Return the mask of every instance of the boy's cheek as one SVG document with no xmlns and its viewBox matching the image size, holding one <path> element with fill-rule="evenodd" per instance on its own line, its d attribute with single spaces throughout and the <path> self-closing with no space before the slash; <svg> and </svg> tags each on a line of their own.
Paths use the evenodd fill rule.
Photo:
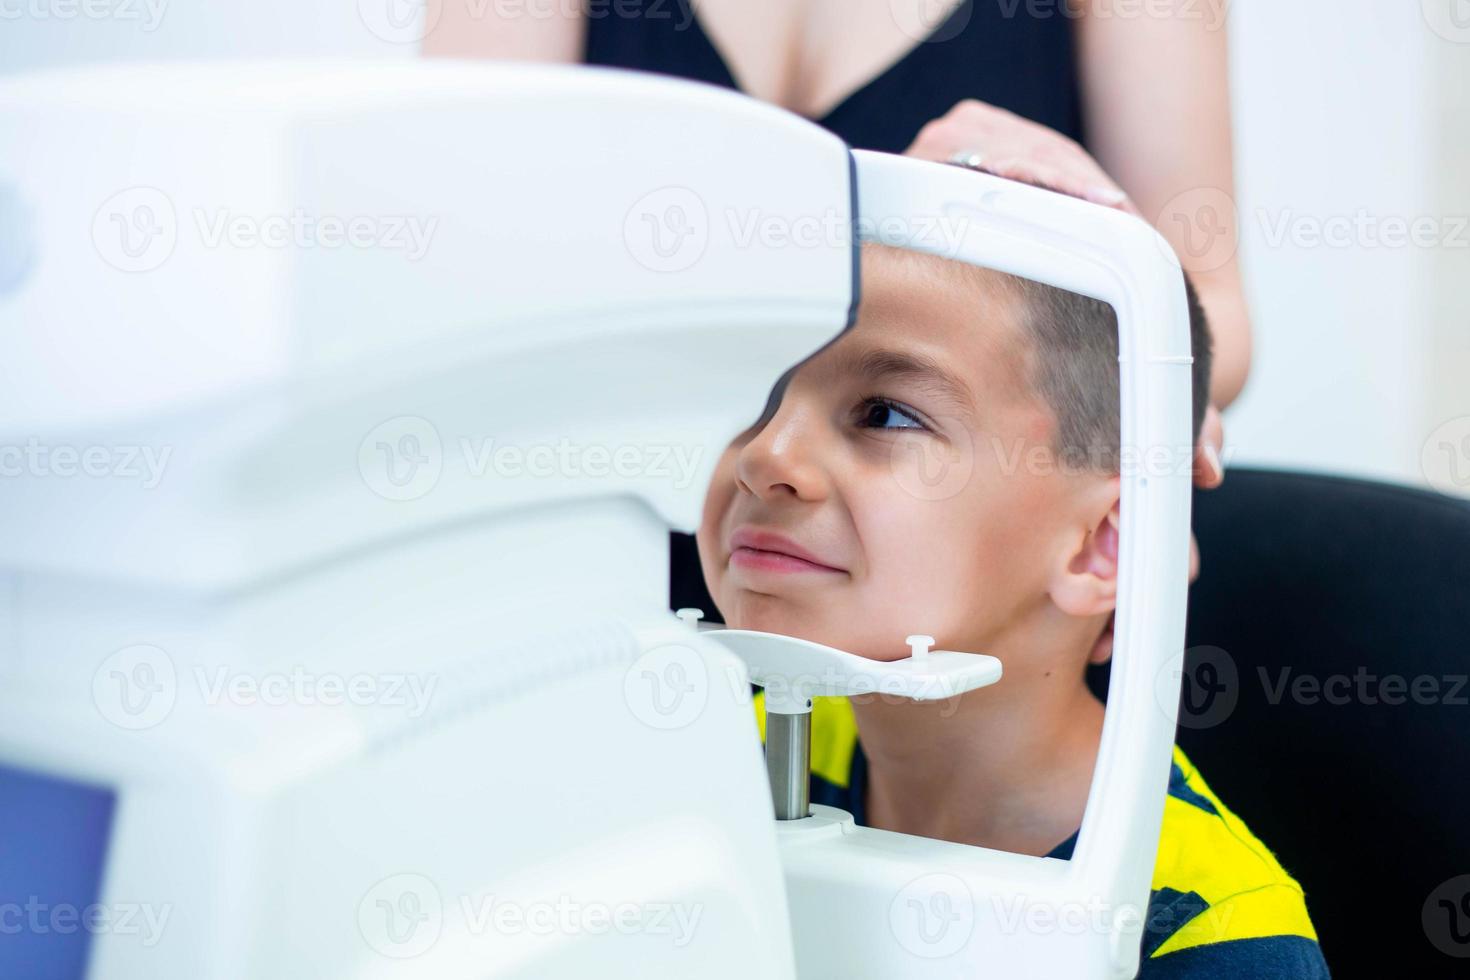
<svg viewBox="0 0 1470 980">
<path fill-rule="evenodd" d="M 713 476 L 701 516 L 701 522 L 695 533 L 697 549 L 704 580 L 712 598 L 723 606 L 722 590 L 725 568 L 722 559 L 723 524 L 725 516 L 734 499 L 734 486 L 732 473 L 722 463 Z"/>
<path fill-rule="evenodd" d="M 734 452 L 732 448 L 725 451 L 712 474 L 703 505 L 700 528 L 696 529 L 702 551 L 706 541 L 717 545 L 723 519 L 734 497 L 735 488 Z"/>
<path fill-rule="evenodd" d="M 852 614 L 870 630 L 884 637 L 885 660 L 907 655 L 903 640 L 908 634 L 919 633 L 950 637 L 939 642 L 957 642 L 988 619 L 987 611 L 1007 602 L 1017 584 L 1011 572 L 1024 558 L 1016 553 L 1017 537 L 1011 515 L 986 495 L 989 488 L 979 485 L 970 488 L 969 495 L 941 501 L 920 501 L 903 495 L 870 502 L 885 519 L 871 521 L 862 536 L 871 565 L 868 580 L 859 584 Z"/>
<path fill-rule="evenodd" d="M 717 604 L 721 604 L 722 597 L 720 593 L 724 577 L 724 568 L 719 559 L 719 536 L 717 532 L 718 524 L 712 529 L 707 517 L 695 533 L 697 550 L 702 573 L 708 591 Z"/>
</svg>

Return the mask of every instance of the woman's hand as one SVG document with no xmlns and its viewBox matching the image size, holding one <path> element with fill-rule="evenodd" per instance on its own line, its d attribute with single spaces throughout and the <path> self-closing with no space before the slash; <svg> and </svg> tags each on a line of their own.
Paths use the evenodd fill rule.
<svg viewBox="0 0 1470 980">
<path fill-rule="evenodd" d="M 967 99 L 956 104 L 948 113 L 924 126 L 904 154 L 938 162 L 952 162 L 961 155 L 974 155 L 975 162 L 967 165 L 1000 177 L 1025 182 L 1138 215 L 1138 209 L 1086 150 L 1073 140 L 1049 128 L 979 100 Z"/>
</svg>

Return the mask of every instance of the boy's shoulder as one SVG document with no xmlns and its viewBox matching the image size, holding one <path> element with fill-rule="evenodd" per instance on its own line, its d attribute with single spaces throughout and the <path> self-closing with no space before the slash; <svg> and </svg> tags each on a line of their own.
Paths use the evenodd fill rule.
<svg viewBox="0 0 1470 980">
<path fill-rule="evenodd" d="M 1302 890 L 1271 852 L 1217 796 L 1183 752 L 1175 746 L 1145 927 L 1140 978 L 1154 980 L 1177 977 L 1256 976 L 1315 978 L 1328 976 Z M 813 707 L 811 754 L 814 802 L 828 803 L 859 814 L 862 809 L 860 794 L 866 768 L 850 703 L 844 698 L 816 698 Z M 756 694 L 756 716 L 764 738 L 763 700 Z M 1073 841 L 1068 841 L 1052 856 L 1069 857 Z"/>
<path fill-rule="evenodd" d="M 1328 977 L 1302 890 L 1273 854 L 1215 794 L 1181 749 L 1175 746 L 1143 946 L 1145 965 L 1140 977 L 1215 976 Z"/>
</svg>

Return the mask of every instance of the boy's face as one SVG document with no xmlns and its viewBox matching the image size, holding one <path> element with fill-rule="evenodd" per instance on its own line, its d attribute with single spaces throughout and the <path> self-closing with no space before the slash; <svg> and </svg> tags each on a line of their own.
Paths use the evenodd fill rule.
<svg viewBox="0 0 1470 980">
<path fill-rule="evenodd" d="M 907 634 L 930 633 L 941 648 L 993 653 L 1054 610 L 1049 594 L 1094 522 L 1098 493 L 1079 493 L 1080 481 L 1100 480 L 1047 466 L 1055 423 L 1051 410 L 1028 386 L 1030 347 L 1022 328 L 1021 300 L 989 274 L 983 292 L 877 250 L 863 250 L 864 299 L 856 326 L 797 370 L 773 416 L 737 437 L 723 455 L 713 476 L 697 538 L 707 584 L 728 626 L 794 635 L 879 660 L 908 656 Z"/>
</svg>

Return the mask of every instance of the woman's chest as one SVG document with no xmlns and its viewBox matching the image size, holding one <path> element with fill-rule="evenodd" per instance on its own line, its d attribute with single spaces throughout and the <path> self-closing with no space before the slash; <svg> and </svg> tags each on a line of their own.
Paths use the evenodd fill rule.
<svg viewBox="0 0 1470 980">
<path fill-rule="evenodd" d="M 938 40 L 964 0 L 691 0 L 699 25 L 721 56 L 739 87 L 749 94 L 814 119 L 824 118 L 842 101 L 921 45 Z"/>
</svg>

